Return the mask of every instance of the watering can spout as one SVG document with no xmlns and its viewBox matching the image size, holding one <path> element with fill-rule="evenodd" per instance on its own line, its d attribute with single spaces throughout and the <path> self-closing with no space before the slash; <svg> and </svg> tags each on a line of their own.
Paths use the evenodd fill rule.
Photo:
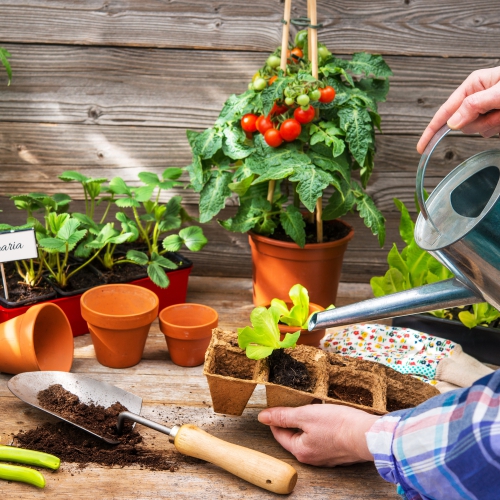
<svg viewBox="0 0 500 500">
<path fill-rule="evenodd" d="M 415 288 L 402 292 L 363 301 L 358 303 L 313 314 L 309 321 L 308 327 L 309 331 L 373 321 L 395 317 L 466 305 L 483 302 L 484 298 L 454 278 Z"/>
</svg>

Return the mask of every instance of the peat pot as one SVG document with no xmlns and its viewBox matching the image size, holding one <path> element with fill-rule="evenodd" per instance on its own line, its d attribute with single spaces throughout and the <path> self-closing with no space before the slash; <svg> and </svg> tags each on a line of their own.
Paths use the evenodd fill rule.
<svg viewBox="0 0 500 500">
<path fill-rule="evenodd" d="M 93 288 L 84 293 L 81 298 L 81 308 L 82 316 L 86 320 L 95 350 L 97 359 L 102 365 L 113 368 L 125 368 L 135 365 L 141 360 L 144 348 L 151 324 L 158 316 L 159 302 L 157 295 L 145 288 L 128 284 L 110 284 Z"/>
<path fill-rule="evenodd" d="M 256 306 L 264 306 L 269 304 L 274 297 L 285 301 L 289 299 L 288 293 L 292 286 L 299 283 L 308 290 L 310 301 L 325 308 L 335 303 L 339 284 L 344 254 L 348 244 L 354 235 L 352 227 L 342 221 L 339 221 L 351 230 L 343 239 L 328 242 L 307 244 L 302 248 L 294 242 L 285 242 L 249 232 L 249 241 L 252 255 L 253 301 Z"/>
<path fill-rule="evenodd" d="M 170 306 L 162 310 L 159 317 L 160 323 L 160 329 L 164 333 L 172 362 L 178 365 L 187 367 L 196 366 L 203 364 L 205 359 L 205 355 L 212 336 L 212 330 L 218 326 L 218 313 L 213 309 L 205 305 L 192 303 L 185 303 Z"/>
</svg>

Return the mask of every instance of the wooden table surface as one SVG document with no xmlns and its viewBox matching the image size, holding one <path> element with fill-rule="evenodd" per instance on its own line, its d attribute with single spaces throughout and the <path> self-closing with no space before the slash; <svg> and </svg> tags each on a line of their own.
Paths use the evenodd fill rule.
<svg viewBox="0 0 500 500">
<path fill-rule="evenodd" d="M 283 460 L 295 467 L 298 473 L 298 481 L 294 491 L 287 497 L 295 499 L 397 499 L 395 486 L 382 480 L 372 463 L 335 468 L 319 468 L 301 464 L 275 441 L 269 429 L 257 421 L 257 414 L 265 405 L 264 386 L 258 386 L 241 418 L 215 414 L 212 409 L 209 389 L 201 367 L 183 368 L 171 363 L 163 335 L 155 322 L 151 329 L 142 360 L 138 365 L 127 369 L 109 369 L 97 363 L 89 334 L 75 338 L 75 360 L 71 371 L 111 383 L 143 398 L 142 415 L 169 426 L 176 424 L 191 423 L 222 439 L 263 452 Z M 91 464 L 82 470 L 72 463 L 63 463 L 57 472 L 44 472 L 47 484 L 44 490 L 21 483 L 0 481 L 0 498 L 22 500 L 45 498 L 52 500 L 83 499 L 121 500 L 136 499 L 239 499 L 243 497 L 250 499 L 279 498 L 283 496 L 268 492 L 244 481 L 209 463 L 182 463 L 176 472 L 161 472 L 135 467 L 113 468 Z M 252 308 L 251 281 L 246 279 L 190 277 L 187 301 L 207 304 L 219 312 L 219 326 L 227 330 L 246 325 Z M 0 444 L 11 444 L 13 434 L 33 428 L 51 418 L 15 398 L 6 387 L 10 375 L 0 374 Z M 165 435 L 139 425 L 147 445 L 163 451 L 170 458 L 178 453 Z M 369 294 L 365 286 L 341 285 L 337 305 L 352 302 Z"/>
</svg>

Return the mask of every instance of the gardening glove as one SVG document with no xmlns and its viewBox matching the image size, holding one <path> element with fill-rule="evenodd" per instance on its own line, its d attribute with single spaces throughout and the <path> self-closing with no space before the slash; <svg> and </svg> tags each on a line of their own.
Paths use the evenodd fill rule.
<svg viewBox="0 0 500 500">
<path fill-rule="evenodd" d="M 409 374 L 421 380 L 437 387 L 442 393 L 458 387 L 468 387 L 476 380 L 494 371 L 462 351 L 461 346 L 449 340 L 429 335 L 407 328 L 394 327 L 378 324 L 358 324 L 339 329 L 329 331 L 319 345 L 326 351 L 360 358 L 381 363 L 403 374 Z"/>
</svg>

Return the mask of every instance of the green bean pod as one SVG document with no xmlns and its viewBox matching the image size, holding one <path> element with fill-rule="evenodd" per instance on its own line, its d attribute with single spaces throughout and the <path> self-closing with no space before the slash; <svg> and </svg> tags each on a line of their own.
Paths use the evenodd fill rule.
<svg viewBox="0 0 500 500">
<path fill-rule="evenodd" d="M 40 488 L 44 488 L 46 483 L 44 477 L 41 473 L 34 469 L 23 467 L 6 464 L 0 464 L 0 479 L 11 481 L 15 481 L 27 483 L 36 486 Z"/>
<path fill-rule="evenodd" d="M 59 468 L 60 464 L 60 459 L 53 455 L 41 452 L 23 449 L 12 446 L 4 446 L 0 445 L 0 461 L 17 462 L 35 466 L 49 468 L 55 470 Z"/>
</svg>

